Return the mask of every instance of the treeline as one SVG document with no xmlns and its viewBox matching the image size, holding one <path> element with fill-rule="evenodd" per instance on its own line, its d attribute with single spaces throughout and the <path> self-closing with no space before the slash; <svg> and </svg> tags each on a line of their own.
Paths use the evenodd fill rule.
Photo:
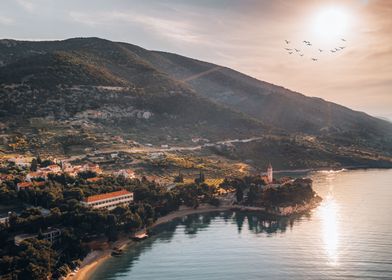
<svg viewBox="0 0 392 280">
<path fill-rule="evenodd" d="M 312 181 L 309 179 L 302 180 L 302 179 L 295 180 L 292 178 L 287 177 L 285 178 L 291 182 L 284 183 L 279 186 L 268 187 L 265 181 L 259 176 L 248 176 L 241 178 L 227 179 L 219 186 L 225 189 L 231 189 L 235 192 L 237 203 L 253 206 L 283 206 L 300 204 L 304 204 L 314 198 L 316 194 L 312 187 Z"/>
<path fill-rule="evenodd" d="M 196 208 L 201 203 L 220 204 L 215 195 L 216 189 L 201 182 L 188 185 L 180 185 L 170 190 L 163 186 L 145 179 L 127 179 L 123 177 L 101 176 L 98 182 L 91 183 L 86 179 L 98 176 L 92 172 L 85 172 L 74 178 L 65 174 L 57 175 L 49 174 L 48 178 L 44 185 L 16 192 L 15 187 L 19 180 L 17 176 L 9 181 L 3 181 L 0 186 L 0 201 L 18 204 L 24 203 L 35 206 L 18 214 L 12 213 L 9 218 L 8 226 L 0 225 L 0 279 L 45 279 L 49 274 L 53 278 L 58 278 L 65 275 L 72 269 L 85 257 L 89 250 L 86 244 L 93 240 L 104 237 L 109 241 L 115 241 L 121 232 L 134 232 L 153 223 L 158 218 L 178 209 L 182 204 Z M 91 195 L 115 191 L 125 189 L 134 193 L 134 202 L 111 211 L 105 210 L 94 210 L 83 205 L 81 201 Z M 52 246 L 42 239 L 40 234 L 49 228 L 61 228 L 61 239 Z M 16 234 L 38 234 L 37 238 L 22 242 L 21 246 L 15 246 L 13 238 Z M 49 213 L 44 213 L 38 207 L 49 209 Z"/>
</svg>

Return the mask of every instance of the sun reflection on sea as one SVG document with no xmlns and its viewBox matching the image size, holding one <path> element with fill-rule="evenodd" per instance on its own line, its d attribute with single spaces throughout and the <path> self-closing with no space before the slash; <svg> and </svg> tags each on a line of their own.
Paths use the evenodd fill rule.
<svg viewBox="0 0 392 280">
<path fill-rule="evenodd" d="M 325 252 L 329 260 L 329 264 L 334 265 L 334 266 L 338 265 L 339 241 L 339 230 L 337 221 L 338 211 L 338 205 L 334 199 L 332 195 L 328 195 L 324 200 L 324 201 L 319 209 L 319 212 L 321 216 L 322 226 L 322 235 L 324 246 Z"/>
</svg>

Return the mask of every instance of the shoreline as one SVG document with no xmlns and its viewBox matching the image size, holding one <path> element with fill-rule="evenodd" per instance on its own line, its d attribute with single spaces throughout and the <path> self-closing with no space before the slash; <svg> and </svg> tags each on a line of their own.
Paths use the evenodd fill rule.
<svg viewBox="0 0 392 280">
<path fill-rule="evenodd" d="M 110 256 L 114 248 L 125 249 L 135 244 L 135 242 L 128 238 L 122 238 L 110 245 L 110 249 L 102 250 L 95 250 L 91 252 L 84 258 L 81 266 L 78 272 L 76 272 L 74 276 L 68 275 L 64 280 L 81 280 L 90 279 L 92 275 L 100 265 L 113 256 Z M 283 217 L 288 215 L 280 215 L 276 212 L 268 211 L 266 208 L 240 205 L 230 205 L 218 206 L 218 207 L 210 205 L 202 205 L 196 209 L 185 207 L 169 214 L 159 218 L 149 227 L 146 229 L 152 229 L 158 226 L 189 215 L 213 212 L 234 211 L 241 211 L 260 212 Z M 309 211 L 318 206 L 318 204 L 310 203 L 306 209 L 297 213 L 290 213 L 289 215 L 299 214 L 305 211 Z"/>
<path fill-rule="evenodd" d="M 91 276 L 98 267 L 108 259 L 112 257 L 111 255 L 112 251 L 115 247 L 117 248 L 124 249 L 135 244 L 135 242 L 128 238 L 122 238 L 112 244 L 109 249 L 103 250 L 96 250 L 92 251 L 83 259 L 82 264 L 78 272 L 76 272 L 73 276 L 69 274 L 65 277 L 65 280 L 81 280 L 90 279 Z M 218 207 L 206 205 L 203 205 L 196 209 L 190 208 L 183 208 L 164 216 L 157 219 L 148 229 L 151 229 L 163 224 L 168 223 L 176 219 L 190 215 L 195 214 L 199 214 L 218 211 L 228 211 L 234 208 L 230 206 L 222 206 Z"/>
</svg>

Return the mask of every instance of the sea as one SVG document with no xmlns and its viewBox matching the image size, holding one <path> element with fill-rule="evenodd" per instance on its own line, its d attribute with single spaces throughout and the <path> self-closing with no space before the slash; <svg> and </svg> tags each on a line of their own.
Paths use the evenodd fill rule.
<svg viewBox="0 0 392 280">
<path fill-rule="evenodd" d="M 258 213 L 220 212 L 187 216 L 156 228 L 152 237 L 130 248 L 121 256 L 108 259 L 91 275 L 90 279 L 97 280 L 109 279 L 172 280 L 204 280 L 299 279 L 392 279 L 392 170 L 348 170 L 312 172 L 305 175 L 313 179 L 313 189 L 324 199 L 319 207 L 306 214 L 288 218 L 276 218 Z"/>
</svg>

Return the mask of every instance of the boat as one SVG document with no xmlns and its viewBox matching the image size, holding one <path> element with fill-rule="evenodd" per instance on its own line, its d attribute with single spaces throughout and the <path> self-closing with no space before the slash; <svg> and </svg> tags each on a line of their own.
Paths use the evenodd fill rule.
<svg viewBox="0 0 392 280">
<path fill-rule="evenodd" d="M 142 230 L 137 232 L 132 236 L 132 240 L 136 241 L 140 241 L 145 239 L 149 237 L 149 236 L 146 229 L 144 229 Z"/>
<path fill-rule="evenodd" d="M 121 256 L 123 254 L 123 250 L 119 249 L 113 249 L 113 251 L 111 253 L 112 256 Z"/>
</svg>

